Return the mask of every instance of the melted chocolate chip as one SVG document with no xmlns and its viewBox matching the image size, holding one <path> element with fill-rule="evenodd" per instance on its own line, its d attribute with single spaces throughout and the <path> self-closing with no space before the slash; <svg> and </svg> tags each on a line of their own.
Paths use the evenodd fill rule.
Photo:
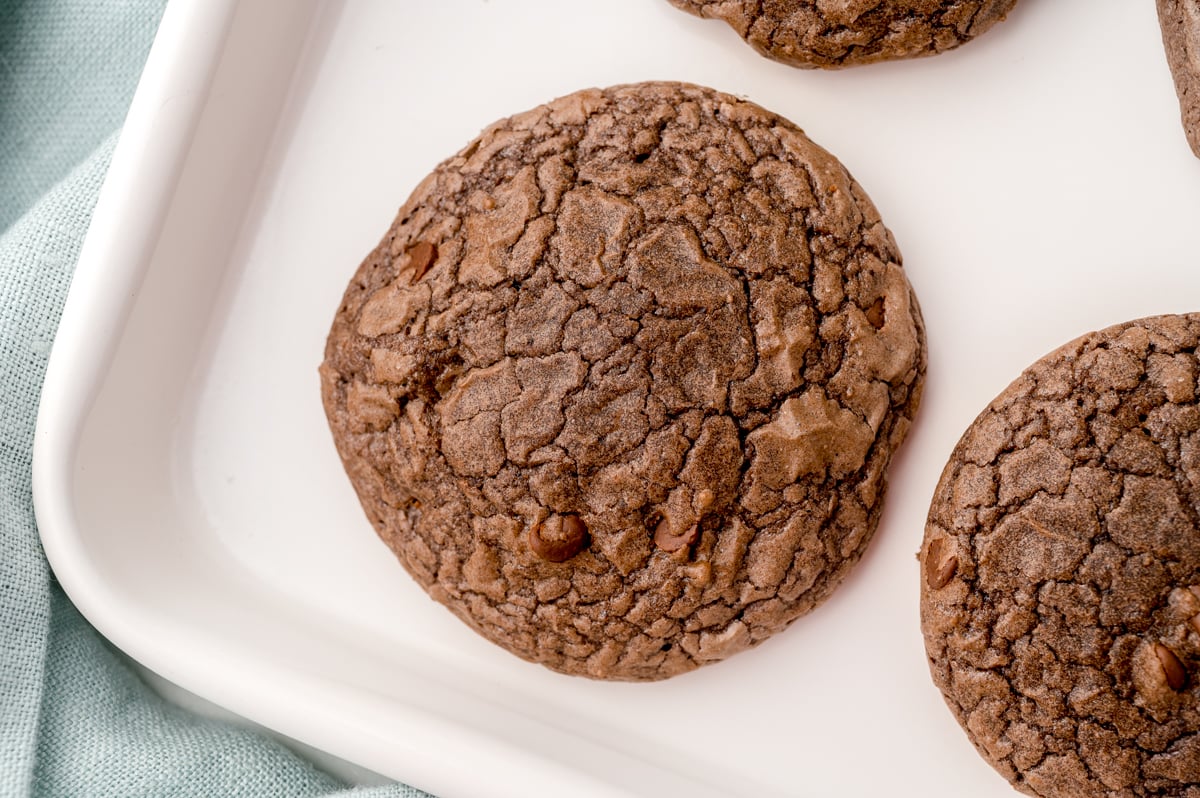
<svg viewBox="0 0 1200 798">
<path fill-rule="evenodd" d="M 541 559 L 555 563 L 562 563 L 572 558 L 586 548 L 589 538 L 586 525 L 576 514 L 565 516 L 552 516 L 541 524 L 530 528 L 528 537 L 530 547 Z"/>
</svg>

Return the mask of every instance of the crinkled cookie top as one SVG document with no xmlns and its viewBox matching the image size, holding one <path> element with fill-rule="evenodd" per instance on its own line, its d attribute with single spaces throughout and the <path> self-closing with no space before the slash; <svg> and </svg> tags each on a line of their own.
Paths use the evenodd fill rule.
<svg viewBox="0 0 1200 798">
<path fill-rule="evenodd" d="M 894 243 L 867 197 L 842 166 L 791 123 L 750 103 L 702 87 L 651 83 L 580 92 L 496 123 L 422 182 L 353 278 L 334 322 L 321 372 L 324 401 L 340 455 L 376 530 L 425 589 L 485 636 L 525 658 L 568 673 L 611 679 L 657 680 L 727 656 L 762 641 L 823 599 L 865 548 L 879 517 L 886 466 L 915 413 L 924 367 L 923 327 Z"/>
<path fill-rule="evenodd" d="M 1013 8 L 1017 0 L 670 0 L 675 6 L 698 16 L 723 20 L 763 56 L 797 67 L 830 69 L 896 59 L 933 55 L 954 49 L 988 30 Z"/>
<path fill-rule="evenodd" d="M 922 550 L 922 622 L 933 680 L 983 756 L 1022 791 L 1048 798 L 1197 796 L 1200 783 L 1200 412 L 1197 389 L 1200 314 L 1146 318 L 1082 336 L 1035 363 L 987 408 L 964 434 L 942 476 L 931 507 Z"/>
</svg>

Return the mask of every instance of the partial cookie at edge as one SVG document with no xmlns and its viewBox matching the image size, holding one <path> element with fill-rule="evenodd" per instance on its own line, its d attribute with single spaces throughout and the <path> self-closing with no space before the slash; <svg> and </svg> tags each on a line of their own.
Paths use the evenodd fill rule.
<svg viewBox="0 0 1200 798">
<path fill-rule="evenodd" d="M 1173 77 L 1180 103 L 1182 123 L 1193 153 L 1200 158 L 1200 3 L 1195 0 L 1157 0 L 1158 11 L 1167 58 Z"/>
<path fill-rule="evenodd" d="M 980 754 L 1021 791 L 1047 798 L 1195 796 L 1200 782 L 1200 406 L 1197 390 L 1200 314 L 1155 317 L 1117 325 L 1072 341 L 1033 364 L 974 421 L 957 445 L 941 477 L 932 502 L 921 550 L 921 617 L 932 678 Z"/>
<path fill-rule="evenodd" d="M 1017 0 L 858 0 L 781 0 L 764 4 L 761 0 L 669 0 L 673 5 L 697 16 L 724 20 L 750 45 L 765 57 L 797 67 L 832 69 L 892 60 L 934 55 L 954 49 L 977 37 L 1002 20 L 1015 5 Z"/>
</svg>

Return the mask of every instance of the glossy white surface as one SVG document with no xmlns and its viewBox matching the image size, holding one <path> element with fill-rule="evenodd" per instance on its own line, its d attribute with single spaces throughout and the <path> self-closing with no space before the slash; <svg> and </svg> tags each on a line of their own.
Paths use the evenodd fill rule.
<svg viewBox="0 0 1200 798">
<path fill-rule="evenodd" d="M 1185 143 L 1152 4 L 1114 0 L 1023 0 L 1009 20 L 966 48 L 937 58 L 829 73 L 798 71 L 761 59 L 721 24 L 686 17 L 661 0 L 443 0 L 439 3 L 175 0 L 168 10 L 89 233 L 47 376 L 35 458 L 35 494 L 44 544 L 59 579 L 90 620 L 133 658 L 180 685 L 290 737 L 445 796 L 499 795 L 1008 796 L 1014 793 L 974 752 L 928 679 L 918 625 L 916 552 L 930 495 L 952 445 L 977 412 L 1033 359 L 1084 331 L 1149 314 L 1200 310 L 1200 167 Z M 860 566 L 824 606 L 757 650 L 661 684 L 602 684 L 564 677 L 519 661 L 474 635 L 416 588 L 371 532 L 340 469 L 321 411 L 316 373 L 325 334 L 346 281 L 420 178 L 494 119 L 579 88 L 648 79 L 682 79 L 740 94 L 789 117 L 844 161 L 870 194 L 899 242 L 929 325 L 930 359 L 925 401 L 912 436 L 893 466 L 890 497 L 878 535 Z"/>
</svg>

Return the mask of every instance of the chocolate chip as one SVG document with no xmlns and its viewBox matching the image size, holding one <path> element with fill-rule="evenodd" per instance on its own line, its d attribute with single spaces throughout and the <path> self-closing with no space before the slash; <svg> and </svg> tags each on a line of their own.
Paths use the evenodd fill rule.
<svg viewBox="0 0 1200 798">
<path fill-rule="evenodd" d="M 1187 682 L 1187 673 L 1183 665 L 1174 652 L 1162 644 L 1155 644 L 1154 651 L 1161 665 L 1167 683 L 1170 688 L 1177 691 L 1183 688 Z"/>
<path fill-rule="evenodd" d="M 882 298 L 878 298 L 865 313 L 867 319 L 875 329 L 881 329 L 884 325 L 885 320 L 884 307 L 884 302 Z"/>
<path fill-rule="evenodd" d="M 573 540 L 578 539 L 581 543 L 587 538 L 587 528 L 584 522 L 576 515 L 568 515 L 563 517 L 562 525 L 564 533 Z"/>
<path fill-rule="evenodd" d="M 945 538 L 937 538 L 930 543 L 925 559 L 927 583 L 930 589 L 937 590 L 947 585 L 956 572 L 958 563 L 957 556 L 953 553 L 951 545 Z"/>
<path fill-rule="evenodd" d="M 403 271 L 409 272 L 411 282 L 415 282 L 421 279 L 427 272 L 437 256 L 437 246 L 427 241 L 419 241 L 407 251 L 408 262 Z"/>
<path fill-rule="evenodd" d="M 654 532 L 654 543 L 659 549 L 669 552 L 674 552 L 694 544 L 699 537 L 699 526 L 693 525 L 678 533 L 673 532 L 668 518 L 664 517 L 657 525 Z"/>
<path fill-rule="evenodd" d="M 577 515 L 557 516 L 551 517 L 541 524 L 531 527 L 528 535 L 530 548 L 542 559 L 551 562 L 560 563 L 570 559 L 583 550 L 587 545 L 589 537 L 586 525 Z"/>
</svg>

